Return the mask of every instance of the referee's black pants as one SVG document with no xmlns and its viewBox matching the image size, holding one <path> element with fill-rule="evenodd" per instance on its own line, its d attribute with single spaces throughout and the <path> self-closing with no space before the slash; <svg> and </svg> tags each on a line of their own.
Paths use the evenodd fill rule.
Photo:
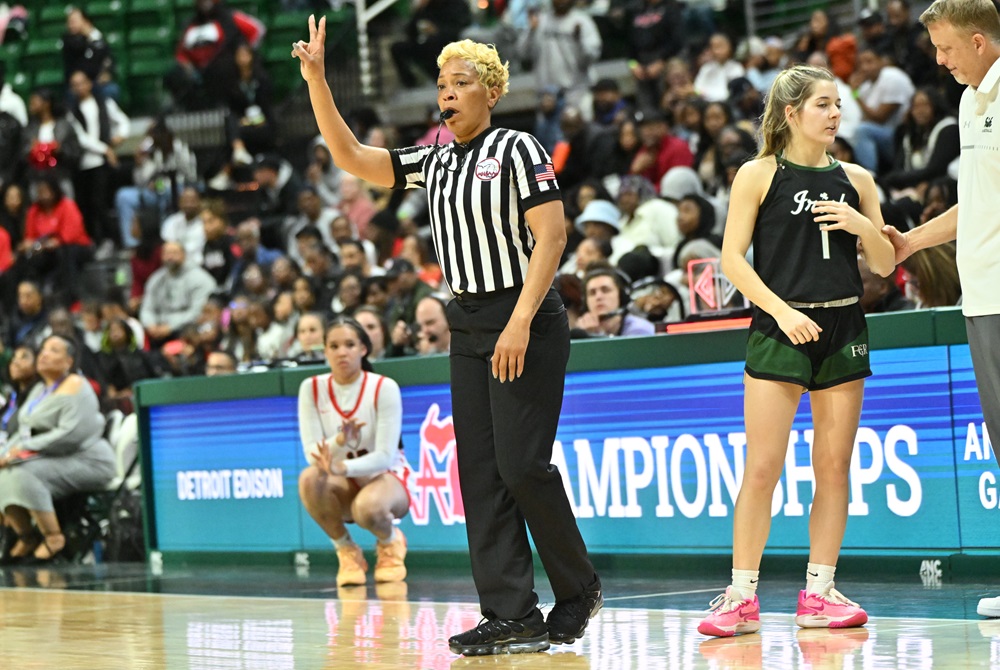
<svg viewBox="0 0 1000 670">
<path fill-rule="evenodd" d="M 550 463 L 561 408 L 569 346 L 568 320 L 559 294 L 550 289 L 532 322 L 522 377 L 501 384 L 492 374 L 491 359 L 498 337 L 507 324 L 519 296 L 519 288 L 478 296 L 460 296 L 450 303 L 447 311 L 452 335 L 450 355 L 452 403 L 459 473 L 473 573 L 483 614 L 508 619 L 526 617 L 539 602 L 534 590 L 533 560 L 527 533 L 529 529 L 557 601 L 577 596 L 593 583 L 595 575 L 557 468 Z"/>
</svg>

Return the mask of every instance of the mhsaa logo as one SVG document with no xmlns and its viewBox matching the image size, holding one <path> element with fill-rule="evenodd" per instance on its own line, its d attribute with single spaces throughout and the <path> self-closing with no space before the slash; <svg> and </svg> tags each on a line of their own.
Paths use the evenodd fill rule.
<svg viewBox="0 0 1000 670">
<path fill-rule="evenodd" d="M 488 157 L 482 160 L 476 165 L 475 173 L 477 178 L 485 181 L 492 180 L 500 174 L 500 164 L 497 158 Z"/>
<path fill-rule="evenodd" d="M 411 494 L 411 517 L 415 525 L 428 525 L 432 503 L 436 506 L 442 523 L 448 525 L 465 522 L 464 508 L 459 483 L 456 453 L 456 443 L 452 416 L 439 421 L 440 407 L 435 403 L 428 408 L 426 416 L 420 427 L 420 446 L 419 463 L 414 478 Z"/>
</svg>

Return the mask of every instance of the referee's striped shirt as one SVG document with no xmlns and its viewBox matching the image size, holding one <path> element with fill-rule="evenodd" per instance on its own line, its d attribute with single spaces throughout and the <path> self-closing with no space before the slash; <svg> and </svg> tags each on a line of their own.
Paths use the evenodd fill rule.
<svg viewBox="0 0 1000 670">
<path fill-rule="evenodd" d="M 534 239 L 525 221 L 524 212 L 535 206 L 561 197 L 550 157 L 531 134 L 491 126 L 467 145 L 422 146 L 399 149 L 391 152 L 395 177 L 395 188 L 427 188 L 431 228 L 439 264 L 450 287 L 456 292 L 485 293 L 524 284 Z"/>
</svg>

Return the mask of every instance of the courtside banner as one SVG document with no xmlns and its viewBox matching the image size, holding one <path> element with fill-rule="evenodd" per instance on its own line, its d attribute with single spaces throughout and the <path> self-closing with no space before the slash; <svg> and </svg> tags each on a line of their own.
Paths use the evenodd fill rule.
<svg viewBox="0 0 1000 670">
<path fill-rule="evenodd" d="M 746 441 L 743 419 L 742 362 L 570 373 L 553 457 L 589 547 L 597 552 L 730 552 L 733 507 L 743 475 Z M 973 545 L 959 510 L 987 516 L 979 491 L 982 472 L 997 473 L 995 461 L 982 459 L 964 467 L 959 447 L 959 424 L 982 424 L 978 406 L 953 419 L 949 369 L 968 346 L 937 346 L 871 352 L 874 376 L 867 380 L 865 402 L 851 467 L 848 528 L 844 543 L 845 551 L 957 550 L 965 546 L 993 546 L 985 538 L 996 524 L 976 517 L 971 523 L 982 536 Z M 149 414 L 158 546 L 159 550 L 226 550 L 329 549 L 331 544 L 299 504 L 296 481 L 304 462 L 298 436 L 294 398 L 259 399 L 152 407 Z M 448 385 L 404 386 L 403 437 L 408 461 L 414 470 L 409 481 L 412 508 L 402 525 L 412 549 L 465 550 L 466 538 Z M 805 395 L 787 439 L 784 468 L 773 498 L 769 549 L 806 550 L 808 542 L 808 516 L 814 493 L 812 449 L 814 443 L 809 396 Z"/>
<path fill-rule="evenodd" d="M 969 346 L 951 346 L 951 361 L 952 397 L 954 416 L 954 452 L 957 468 L 958 500 L 960 515 L 960 538 L 962 548 L 985 548 L 995 552 L 1000 541 L 1000 478 L 988 431 L 985 424 L 975 382 Z"/>
</svg>

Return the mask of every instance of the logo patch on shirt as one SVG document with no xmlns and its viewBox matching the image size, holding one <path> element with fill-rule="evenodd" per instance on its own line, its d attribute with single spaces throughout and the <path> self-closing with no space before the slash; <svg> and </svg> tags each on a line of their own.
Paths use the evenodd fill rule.
<svg viewBox="0 0 1000 670">
<path fill-rule="evenodd" d="M 984 124 L 984 132 L 992 132 L 993 117 L 985 117 Z"/>
<path fill-rule="evenodd" d="M 500 174 L 500 164 L 498 159 L 491 157 L 482 159 L 476 166 L 475 172 L 477 179 L 488 181 L 493 179 Z"/>
<path fill-rule="evenodd" d="M 538 165 L 534 165 L 534 173 L 536 182 L 555 180 L 555 175 L 553 166 L 550 162 L 546 164 Z"/>
</svg>

